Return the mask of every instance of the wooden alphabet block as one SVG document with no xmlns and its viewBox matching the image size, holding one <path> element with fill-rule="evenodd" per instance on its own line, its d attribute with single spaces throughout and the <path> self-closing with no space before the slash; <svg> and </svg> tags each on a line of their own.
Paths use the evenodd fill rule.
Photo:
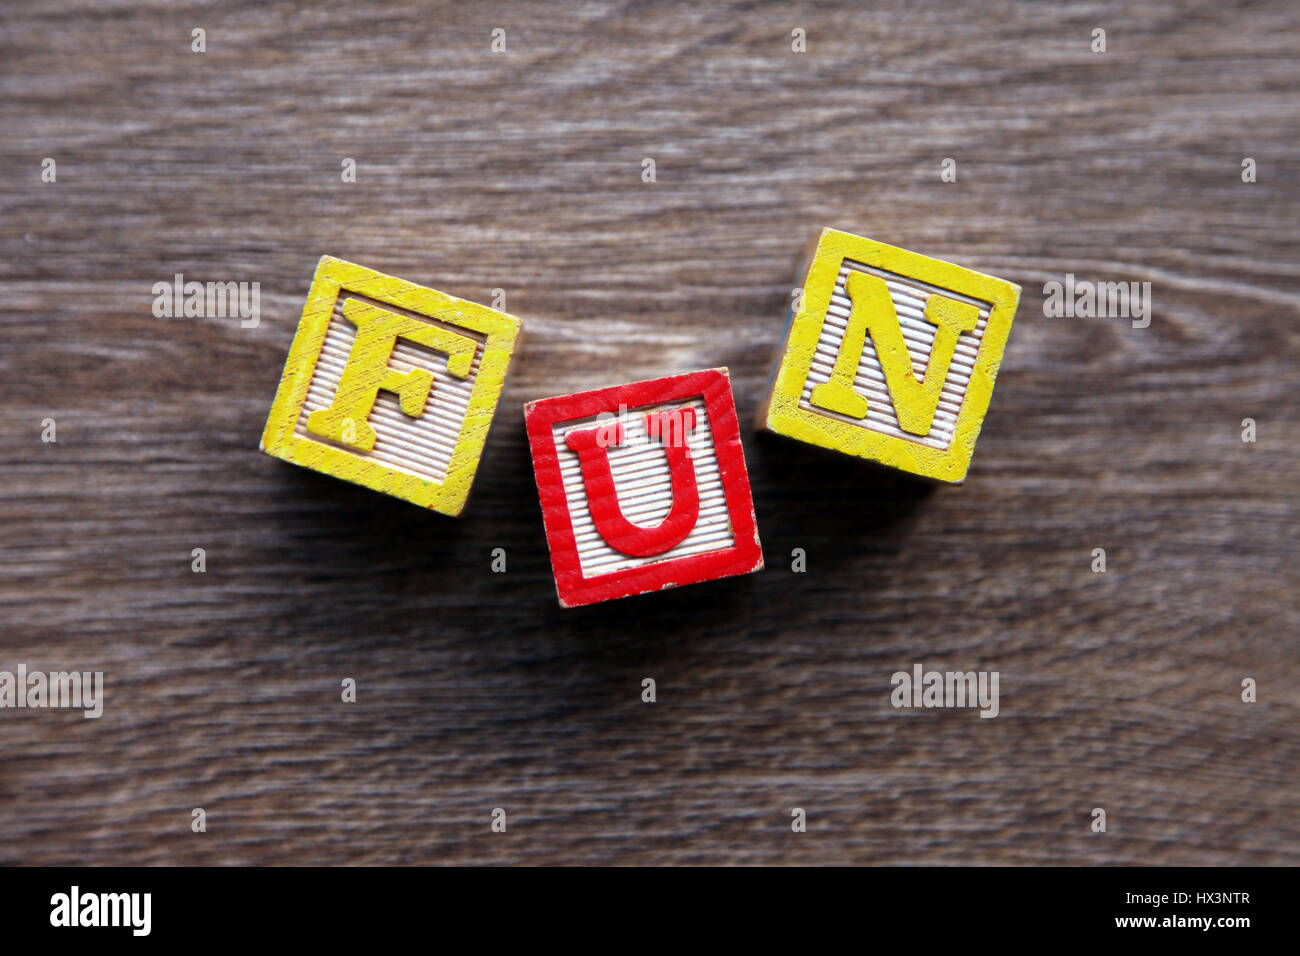
<svg viewBox="0 0 1300 956">
<path fill-rule="evenodd" d="M 262 438 L 261 449 L 274 457 L 374 489 L 451 516 L 459 516 L 465 507 L 521 329 L 518 318 L 326 255 L 318 265 Z"/>
<path fill-rule="evenodd" d="M 728 370 L 723 367 L 531 402 L 525 406 L 525 420 L 560 605 L 571 607 L 761 570 L 763 561 Z"/>
<path fill-rule="evenodd" d="M 1019 286 L 969 269 L 836 230 L 825 229 L 812 252 L 802 288 L 802 307 L 791 310 L 769 397 L 759 411 L 757 427 L 939 481 L 958 483 L 965 479 L 1019 300 Z"/>
</svg>

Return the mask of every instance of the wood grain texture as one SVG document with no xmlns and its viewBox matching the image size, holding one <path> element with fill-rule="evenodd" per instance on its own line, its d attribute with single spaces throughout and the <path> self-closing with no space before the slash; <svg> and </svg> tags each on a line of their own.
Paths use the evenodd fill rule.
<svg viewBox="0 0 1300 956">
<path fill-rule="evenodd" d="M 1300 665 L 1297 661 L 1297 363 L 1300 32 L 1294 3 L 1009 4 L 444 4 L 143 4 L 58 1 L 0 7 L 0 289 L 4 480 L 0 493 L 0 668 L 104 670 L 105 715 L 0 710 L 0 863 L 1300 863 Z M 938 490 L 745 429 L 766 572 L 571 612 L 556 607 L 520 411 L 526 400 L 697 368 L 729 365 L 743 421 L 761 398 L 800 249 L 827 224 L 1003 277 L 1026 289 L 966 486 Z M 526 328 L 466 516 L 458 522 L 261 456 L 256 447 L 317 258 L 334 255 L 478 302 L 500 287 Z M 1001 715 L 891 709 L 889 674 L 914 665 L 1001 671 Z M 1041 287 L 1068 273 L 1093 281 L 1151 281 L 1153 322 L 1044 318 Z M 179 272 L 192 281 L 260 281 L 262 321 L 153 318 L 150 286 Z M 1109 833 L 1088 832 L 1094 806 L 1108 809 Z M 1259 703 L 1239 702 L 1244 676 L 1259 680 Z M 508 573 L 489 572 L 491 548 L 508 549 Z M 791 807 L 808 810 L 808 833 L 790 833 Z M 490 833 L 491 808 L 508 809 L 508 833 Z M 338 701 L 343 677 L 358 680 L 358 703 Z M 208 833 L 190 833 L 191 808 L 207 809 Z M 1108 53 L 1089 52 L 1092 28 L 1107 29 Z M 493 27 L 507 29 L 507 53 L 488 52 Z M 1242 157 L 1258 161 L 1258 183 L 1240 182 Z M 807 550 L 807 573 L 788 571 L 792 548 Z M 1258 443 L 1240 441 L 1242 418 L 1258 420 Z M 958 160 L 958 182 L 940 182 L 942 158 Z M 41 158 L 57 160 L 57 183 L 40 182 Z M 645 676 L 658 680 L 658 703 L 640 702 Z M 207 30 L 207 53 L 190 53 L 192 28 Z M 192 548 L 207 549 L 207 573 L 190 572 Z M 793 28 L 807 30 L 808 53 L 790 52 Z M 1089 571 L 1095 547 L 1107 549 L 1108 573 Z M 46 417 L 57 419 L 57 445 L 39 440 Z M 340 181 L 344 157 L 357 160 L 357 183 Z"/>
</svg>

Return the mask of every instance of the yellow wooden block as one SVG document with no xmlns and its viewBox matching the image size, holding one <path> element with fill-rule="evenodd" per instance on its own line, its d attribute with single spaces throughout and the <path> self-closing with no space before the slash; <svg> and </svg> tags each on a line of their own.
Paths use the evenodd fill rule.
<svg viewBox="0 0 1300 956">
<path fill-rule="evenodd" d="M 964 480 L 987 409 L 1019 298 L 1019 286 L 952 264 L 833 229 L 824 229 L 810 255 L 799 308 L 793 308 L 777 356 L 771 391 L 758 413 L 758 427 L 935 480 L 955 483 Z"/>
<path fill-rule="evenodd" d="M 274 457 L 380 491 L 451 516 L 460 516 L 466 504 L 522 326 L 516 317 L 326 255 L 320 259 L 261 441 L 261 449 Z"/>
</svg>

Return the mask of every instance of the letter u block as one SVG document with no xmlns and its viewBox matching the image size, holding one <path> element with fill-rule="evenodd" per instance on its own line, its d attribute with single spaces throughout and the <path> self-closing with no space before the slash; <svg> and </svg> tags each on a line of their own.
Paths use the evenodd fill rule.
<svg viewBox="0 0 1300 956">
<path fill-rule="evenodd" d="M 326 255 L 319 262 L 260 444 L 263 451 L 275 457 L 373 489 L 451 516 L 459 516 L 465 507 L 522 326 L 518 318 Z"/>
<path fill-rule="evenodd" d="M 763 561 L 728 370 L 723 367 L 546 399 L 526 404 L 524 414 L 559 601 L 566 608 L 761 570 Z"/>
<path fill-rule="evenodd" d="M 758 428 L 939 481 L 957 483 L 964 481 L 987 409 L 1019 299 L 1019 286 L 949 263 L 839 231 L 825 229 L 810 256 L 798 309 L 792 307 L 777 353 L 770 394 L 758 412 Z"/>
</svg>

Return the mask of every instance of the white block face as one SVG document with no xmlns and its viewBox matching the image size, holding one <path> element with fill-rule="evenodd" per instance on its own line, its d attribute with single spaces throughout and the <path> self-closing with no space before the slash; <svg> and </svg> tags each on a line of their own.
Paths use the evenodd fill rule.
<svg viewBox="0 0 1300 956">
<path fill-rule="evenodd" d="M 644 416 L 651 411 L 692 407 L 697 423 L 686 439 L 693 461 L 700 500 L 700 514 L 694 529 L 679 544 L 660 555 L 644 558 L 626 555 L 609 546 L 596 529 L 589 512 L 579 457 L 565 442 L 566 433 L 574 429 L 613 421 L 612 414 L 561 423 L 552 429 L 563 480 L 568 509 L 576 539 L 582 574 L 587 577 L 731 547 L 734 540 L 705 403 L 702 398 L 677 400 L 630 409 L 623 415 L 624 442 L 606 449 L 621 510 L 629 522 L 644 527 L 654 527 L 669 513 L 672 502 L 672 481 L 663 442 L 649 439 Z"/>
<path fill-rule="evenodd" d="M 355 299 L 447 328 L 478 343 L 468 377 L 461 379 L 447 372 L 448 355 L 399 337 L 387 365 L 400 373 L 419 367 L 433 372 L 434 385 L 421 414 L 413 419 L 402 412 L 396 395 L 381 389 L 367 420 L 376 433 L 375 446 L 368 454 L 340 444 L 354 454 L 431 481 L 444 481 L 456 442 L 460 434 L 485 344 L 484 337 L 470 330 L 438 322 L 345 289 L 335 302 L 326 338 L 309 387 L 308 394 L 295 426 L 295 434 L 312 441 L 333 444 L 330 440 L 307 430 L 306 423 L 312 412 L 330 406 L 356 337 L 356 327 L 343 316 L 344 300 Z"/>
<path fill-rule="evenodd" d="M 847 259 L 843 260 L 799 404 L 803 410 L 853 423 L 866 429 L 946 451 L 952 440 L 958 413 L 965 396 L 991 310 L 989 303 Z M 854 389 L 869 401 L 866 419 L 855 419 L 811 404 L 812 389 L 830 380 L 853 306 L 845 287 L 851 271 L 858 271 L 879 277 L 886 282 L 912 362 L 913 374 L 919 383 L 924 380 L 937 328 L 923 318 L 927 298 L 935 293 L 978 307 L 980 316 L 973 331 L 960 333 L 929 434 L 922 437 L 902 430 L 876 351 L 869 332 L 854 380 Z"/>
</svg>

